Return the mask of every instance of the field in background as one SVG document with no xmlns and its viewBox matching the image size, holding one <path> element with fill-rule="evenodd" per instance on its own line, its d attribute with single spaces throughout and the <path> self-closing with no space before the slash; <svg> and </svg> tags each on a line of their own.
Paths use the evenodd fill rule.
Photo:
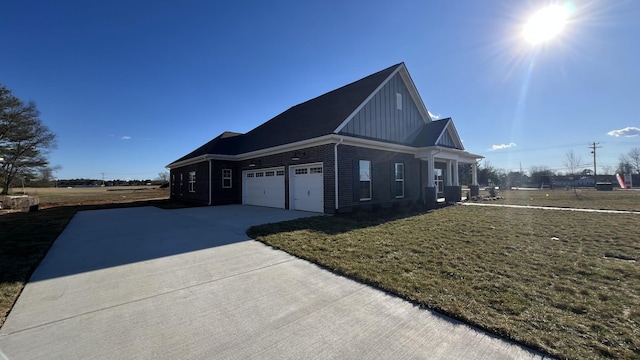
<svg viewBox="0 0 640 360">
<path fill-rule="evenodd" d="M 123 203 L 144 200 L 151 200 L 168 199 L 169 193 L 168 188 L 161 189 L 157 186 L 117 186 L 113 187 L 85 187 L 63 188 L 25 188 L 24 194 L 38 197 L 40 201 L 40 208 L 44 209 L 59 206 Z M 9 192 L 13 195 L 23 195 L 23 188 L 14 188 Z"/>
<path fill-rule="evenodd" d="M 598 191 L 594 189 L 577 189 L 574 193 L 574 190 L 558 189 L 553 190 L 547 189 L 529 189 L 525 190 L 512 190 L 500 191 L 498 195 L 505 198 L 491 203 L 500 204 L 528 205 L 539 206 L 566 207 L 596 209 L 640 211 L 640 189 L 605 191 Z M 481 195 L 488 196 L 488 192 L 482 191 Z"/>
</svg>

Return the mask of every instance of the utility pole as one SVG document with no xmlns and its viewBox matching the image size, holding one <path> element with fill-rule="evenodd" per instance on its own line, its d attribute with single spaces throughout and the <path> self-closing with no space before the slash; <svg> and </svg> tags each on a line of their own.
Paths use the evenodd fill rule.
<svg viewBox="0 0 640 360">
<path fill-rule="evenodd" d="M 596 149 L 601 148 L 601 146 L 597 146 L 600 144 L 597 142 L 593 142 L 587 147 L 591 149 L 591 154 L 593 154 L 593 158 L 594 176 L 594 187 L 596 183 L 597 185 L 597 177 L 596 158 Z"/>
<path fill-rule="evenodd" d="M 103 187 L 105 186 L 104 175 L 105 177 L 105 172 L 100 173 L 102 174 L 102 185 Z"/>
</svg>

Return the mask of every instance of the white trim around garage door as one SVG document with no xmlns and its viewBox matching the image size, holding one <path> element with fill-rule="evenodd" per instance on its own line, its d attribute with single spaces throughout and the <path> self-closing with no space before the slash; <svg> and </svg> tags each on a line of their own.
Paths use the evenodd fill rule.
<svg viewBox="0 0 640 360">
<path fill-rule="evenodd" d="M 322 162 L 296 165 L 289 166 L 289 195 L 290 203 L 289 208 L 292 210 L 297 210 L 324 213 L 324 170 Z"/>
<path fill-rule="evenodd" d="M 275 167 L 271 168 L 250 170 L 246 170 L 242 172 L 242 204 L 279 208 L 285 208 L 285 167 Z"/>
</svg>

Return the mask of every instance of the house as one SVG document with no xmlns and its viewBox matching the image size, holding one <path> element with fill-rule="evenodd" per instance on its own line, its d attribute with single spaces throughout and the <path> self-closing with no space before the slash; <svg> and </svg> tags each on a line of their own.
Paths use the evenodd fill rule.
<svg viewBox="0 0 640 360">
<path fill-rule="evenodd" d="M 385 206 L 395 203 L 435 203 L 440 196 L 451 202 L 462 197 L 457 168 L 463 164 L 470 164 L 472 169 L 472 185 L 477 185 L 476 161 L 483 157 L 465 151 L 452 119 L 433 120 L 419 95 L 404 63 L 400 63 L 315 98 L 294 106 L 245 134 L 225 132 L 188 154 L 169 164 L 171 198 L 208 205 L 246 204 L 330 214 L 376 205 Z M 472 187 L 472 192 L 477 192 L 477 186 Z"/>
</svg>

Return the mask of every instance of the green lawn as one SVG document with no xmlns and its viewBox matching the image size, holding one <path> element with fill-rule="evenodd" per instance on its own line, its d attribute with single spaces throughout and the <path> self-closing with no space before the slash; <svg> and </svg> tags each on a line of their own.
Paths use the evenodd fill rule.
<svg viewBox="0 0 640 360">
<path fill-rule="evenodd" d="M 561 358 L 640 358 L 640 231 L 638 227 L 640 215 L 563 212 L 546 210 L 494 208 L 455 206 L 416 215 L 381 218 L 368 214 L 333 217 L 317 217 L 255 227 L 249 230 L 249 235 L 270 245 L 348 276 L 391 292 L 414 302 Z"/>
</svg>

